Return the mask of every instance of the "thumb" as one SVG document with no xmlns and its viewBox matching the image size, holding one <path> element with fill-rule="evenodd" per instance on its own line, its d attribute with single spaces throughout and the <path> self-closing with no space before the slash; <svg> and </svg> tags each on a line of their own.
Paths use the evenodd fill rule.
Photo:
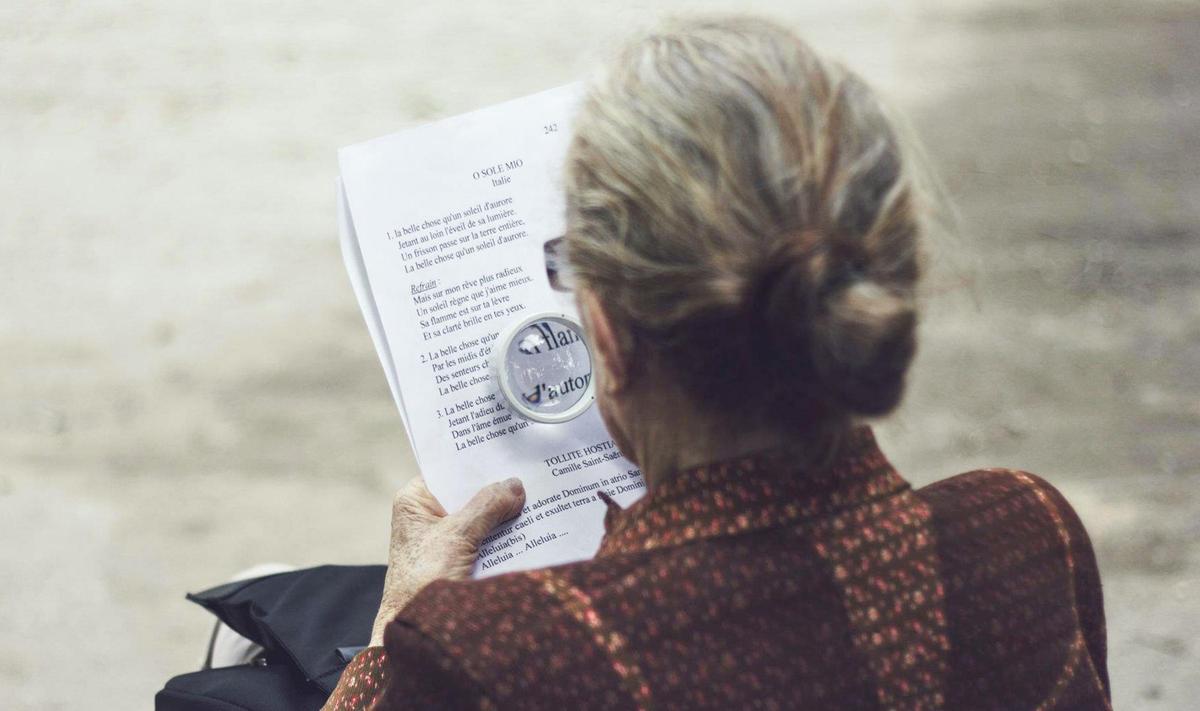
<svg viewBox="0 0 1200 711">
<path fill-rule="evenodd" d="M 445 517 L 447 513 L 435 496 L 430 491 L 422 475 L 419 474 L 412 478 L 405 490 L 413 502 L 437 517 Z"/>
<path fill-rule="evenodd" d="M 410 520 L 422 521 L 432 518 L 440 518 L 446 516 L 446 511 L 428 489 L 422 476 L 418 475 L 408 481 L 395 495 L 393 499 L 393 525 Z"/>
<path fill-rule="evenodd" d="M 472 546 L 477 546 L 488 533 L 502 523 L 518 515 L 525 504 L 525 492 L 521 481 L 515 477 L 504 481 L 491 484 L 482 489 L 459 511 L 448 517 L 452 524 Z"/>
</svg>

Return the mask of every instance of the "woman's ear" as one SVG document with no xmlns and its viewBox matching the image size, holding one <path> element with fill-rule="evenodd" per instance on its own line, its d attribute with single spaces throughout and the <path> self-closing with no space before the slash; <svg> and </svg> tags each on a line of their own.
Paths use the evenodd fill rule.
<svg viewBox="0 0 1200 711">
<path fill-rule="evenodd" d="M 592 347 L 602 363 L 605 373 L 604 386 L 610 394 L 618 393 L 629 384 L 630 372 L 626 354 L 612 322 L 597 296 L 589 289 L 579 289 L 580 306 L 590 338 Z"/>
</svg>

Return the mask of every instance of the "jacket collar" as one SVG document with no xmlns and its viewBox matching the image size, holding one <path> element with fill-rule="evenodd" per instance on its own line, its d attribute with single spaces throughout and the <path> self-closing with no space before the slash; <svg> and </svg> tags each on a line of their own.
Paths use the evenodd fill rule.
<svg viewBox="0 0 1200 711">
<path fill-rule="evenodd" d="M 624 510 L 607 496 L 601 497 L 609 508 L 605 518 L 606 532 L 596 557 L 643 551 L 800 522 L 894 495 L 911 487 L 881 453 L 870 428 L 863 426 L 850 431 L 831 465 L 806 469 L 797 463 L 797 457 L 782 448 L 682 470 L 652 487 L 646 496 Z"/>
</svg>

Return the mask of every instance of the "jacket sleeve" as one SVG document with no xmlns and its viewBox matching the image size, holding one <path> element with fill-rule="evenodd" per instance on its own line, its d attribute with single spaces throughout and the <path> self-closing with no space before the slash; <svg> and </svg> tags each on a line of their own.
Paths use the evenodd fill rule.
<svg viewBox="0 0 1200 711">
<path fill-rule="evenodd" d="M 1062 519 L 1070 538 L 1074 577 L 1073 582 L 1076 606 L 1085 642 L 1094 667 L 1103 685 L 1106 696 L 1111 700 L 1111 690 L 1107 666 L 1106 621 L 1103 603 L 1102 586 L 1094 549 L 1084 525 L 1076 512 L 1059 490 L 1044 480 L 1034 477 L 1050 499 Z"/>
<path fill-rule="evenodd" d="M 368 647 L 356 655 L 344 670 L 335 689 L 321 711 L 364 711 L 368 709 L 377 708 L 389 676 L 387 653 L 383 647 Z"/>
<path fill-rule="evenodd" d="M 493 709 L 481 687 L 440 644 L 401 619 L 396 619 L 385 629 L 385 641 L 388 658 L 388 677 L 382 702 L 376 709 Z"/>
<path fill-rule="evenodd" d="M 359 653 L 346 668 L 322 711 L 377 711 L 411 709 L 472 709 L 489 708 L 486 698 L 477 684 L 438 644 L 420 632 L 400 622 L 392 622 L 385 634 L 386 647 L 370 647 Z"/>
</svg>

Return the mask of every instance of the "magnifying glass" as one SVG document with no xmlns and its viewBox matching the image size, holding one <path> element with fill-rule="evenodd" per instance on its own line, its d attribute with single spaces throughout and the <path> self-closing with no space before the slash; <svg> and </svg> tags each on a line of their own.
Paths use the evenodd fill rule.
<svg viewBox="0 0 1200 711">
<path fill-rule="evenodd" d="M 594 400 L 594 388 L 591 357 L 582 326 L 573 318 L 563 313 L 545 312 L 522 318 L 500 333 L 493 348 L 491 359 L 493 382 L 497 383 L 505 405 L 519 416 L 532 421 L 544 423 L 563 423 L 575 418 L 587 410 Z"/>
</svg>

